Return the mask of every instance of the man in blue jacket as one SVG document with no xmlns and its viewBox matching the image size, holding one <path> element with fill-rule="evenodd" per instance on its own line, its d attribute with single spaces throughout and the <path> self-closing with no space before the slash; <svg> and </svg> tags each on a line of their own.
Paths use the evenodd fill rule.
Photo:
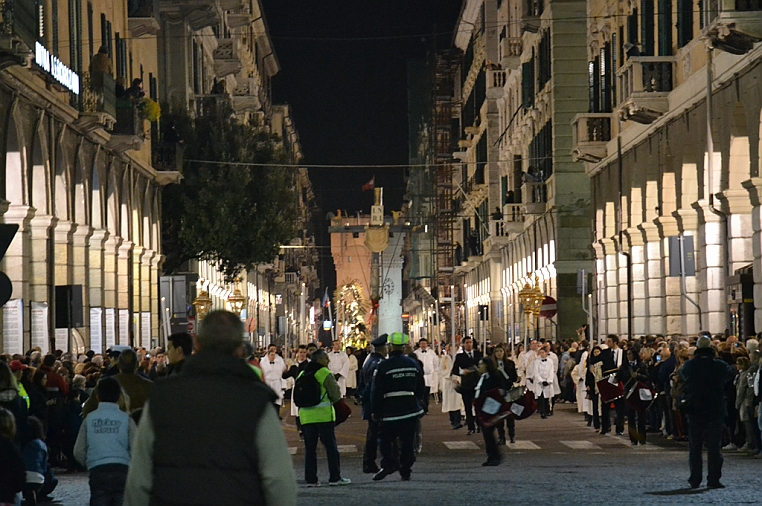
<svg viewBox="0 0 762 506">
<path fill-rule="evenodd" d="M 404 355 L 404 347 L 410 340 L 406 334 L 395 332 L 388 336 L 388 343 L 391 348 L 389 358 L 378 364 L 371 388 L 372 419 L 379 423 L 379 443 L 381 454 L 381 470 L 373 476 L 373 480 L 378 481 L 399 470 L 402 480 L 407 482 L 410 478 L 412 465 L 415 461 L 414 443 L 417 427 L 417 419 L 423 415 L 422 400 L 425 393 L 425 385 L 422 371 L 417 361 Z M 398 437 L 400 442 L 399 460 L 394 449 L 394 442 Z"/>
<path fill-rule="evenodd" d="M 118 403 L 122 390 L 118 381 L 112 377 L 101 378 L 96 387 L 96 394 L 99 400 L 98 407 L 87 416 L 81 426 L 74 448 L 75 459 L 88 468 L 91 497 L 90 506 L 122 503 L 130 461 L 131 451 L 137 430 L 136 424 L 128 414 L 120 410 Z"/>
<path fill-rule="evenodd" d="M 362 405 L 362 419 L 367 421 L 368 425 L 363 456 L 363 473 L 378 473 L 379 469 L 376 463 L 379 433 L 379 423 L 371 418 L 371 384 L 377 368 L 380 363 L 386 358 L 387 350 L 387 334 L 383 334 L 371 342 L 374 352 L 370 354 L 363 364 L 360 379 L 356 393 L 356 398 Z"/>
</svg>

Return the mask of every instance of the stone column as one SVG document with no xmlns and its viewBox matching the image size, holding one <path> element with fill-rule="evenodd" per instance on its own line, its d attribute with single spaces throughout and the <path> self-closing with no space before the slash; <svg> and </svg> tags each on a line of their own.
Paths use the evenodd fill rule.
<svg viewBox="0 0 762 506">
<path fill-rule="evenodd" d="M 753 265 L 754 287 L 755 315 L 755 328 L 762 330 L 762 178 L 756 177 L 741 183 L 749 195 L 749 199 L 752 205 L 751 218 Z"/>
<path fill-rule="evenodd" d="M 142 256 L 145 252 L 145 248 L 137 244 L 133 244 L 132 249 L 130 269 L 132 273 L 131 283 L 132 303 L 132 312 L 138 314 L 138 319 L 135 326 L 134 347 L 143 346 L 150 350 L 150 336 L 143 336 L 142 325 L 142 312 L 148 310 L 143 308 L 141 295 L 142 291 Z"/>
<path fill-rule="evenodd" d="M 9 247 L 2 261 L 2 270 L 9 278 L 12 284 L 12 299 L 22 299 L 26 305 L 30 299 L 31 221 L 35 213 L 34 208 L 20 205 L 9 205 L 2 217 L 4 224 L 19 224 L 19 229 Z M 31 331 L 29 311 L 24 311 L 24 323 L 23 348 L 29 347 Z M 7 202 L 3 201 L 3 207 L 7 206 Z M 0 310 L 0 318 L 3 314 Z M 47 348 L 42 352 L 48 352 Z"/>
<path fill-rule="evenodd" d="M 638 226 L 642 233 L 642 238 L 644 242 L 644 271 L 643 275 L 646 281 L 645 292 L 646 302 L 645 300 L 646 309 L 645 334 L 666 334 L 665 318 L 666 314 L 665 307 L 665 291 L 664 258 L 662 247 L 662 239 L 658 227 L 651 223 L 644 223 Z"/>
<path fill-rule="evenodd" d="M 30 270 L 29 275 L 29 298 L 23 301 L 27 312 L 32 302 L 38 302 L 47 303 L 48 309 L 49 336 L 54 336 L 55 320 L 55 270 L 53 229 L 58 220 L 53 216 L 36 214 L 30 222 L 30 246 L 28 258 Z M 31 321 L 25 316 L 25 344 L 27 335 L 31 335 Z M 70 351 L 72 343 L 70 338 L 68 343 L 63 346 L 63 351 Z M 29 322 L 29 332 L 27 332 L 27 322 Z"/>
<path fill-rule="evenodd" d="M 159 291 L 159 279 L 161 275 L 161 266 L 165 257 L 155 251 L 150 260 L 150 276 L 151 274 L 150 294 L 152 313 L 155 313 L 152 317 L 152 323 L 154 335 L 158 338 L 163 335 L 161 329 L 163 318 L 162 309 L 159 303 L 160 296 Z M 164 340 L 160 341 L 160 345 L 166 349 L 166 336 L 164 336 Z M 247 316 L 251 318 L 251 313 L 247 311 Z M 248 288 L 245 282 L 243 288 Z M 247 290 L 247 297 L 249 297 Z"/>
<path fill-rule="evenodd" d="M 401 246 L 397 248 L 392 244 L 383 252 L 381 263 L 381 269 L 384 274 L 385 281 L 383 281 L 380 289 L 382 293 L 382 297 L 379 302 L 378 315 L 378 334 L 391 333 L 399 330 L 399 323 L 401 320 L 402 308 L 401 304 L 402 294 L 402 275 L 403 259 L 399 252 L 404 241 L 404 237 L 397 243 Z"/>
<path fill-rule="evenodd" d="M 106 272 L 105 251 L 105 246 L 109 235 L 108 231 L 101 229 L 94 229 L 88 239 L 88 245 L 87 249 L 88 261 L 87 267 L 88 273 L 88 293 L 89 303 L 91 307 L 114 308 L 113 302 L 107 306 L 105 292 L 105 277 Z"/>
<path fill-rule="evenodd" d="M 128 343 L 120 343 L 134 346 L 138 346 L 137 336 L 134 335 L 134 330 L 133 317 L 134 311 L 131 298 L 132 289 L 131 282 L 133 274 L 132 271 L 131 257 L 133 242 L 126 240 L 121 240 L 116 252 L 116 274 L 117 290 L 116 297 L 117 303 L 116 308 L 123 310 L 128 310 L 130 315 L 127 332 L 130 337 Z"/>
<path fill-rule="evenodd" d="M 603 249 L 604 259 L 604 288 L 606 303 L 606 312 L 605 333 L 620 334 L 620 303 L 618 261 L 618 253 L 616 245 L 612 239 L 604 239 L 600 241 Z M 601 326 L 600 333 L 603 333 L 605 327 Z"/>
<path fill-rule="evenodd" d="M 737 270 L 745 267 L 753 262 L 754 256 L 752 245 L 753 228 L 752 217 L 752 205 L 749 200 L 749 193 L 745 190 L 726 190 L 717 196 L 722 204 L 722 209 L 728 218 L 728 231 L 729 257 L 727 263 L 728 267 L 727 274 L 732 275 Z"/>
<path fill-rule="evenodd" d="M 647 293 L 646 289 L 647 285 L 645 258 L 645 247 L 641 231 L 634 227 L 626 230 L 625 234 L 627 239 L 631 261 L 632 283 L 633 333 L 637 336 L 646 334 L 648 316 Z M 626 282 L 626 263 L 625 265 L 625 284 Z M 625 302 L 627 295 L 625 291 Z M 630 340 L 634 337 L 630 335 Z"/>
<path fill-rule="evenodd" d="M 140 263 L 140 303 L 141 311 L 151 313 L 151 336 L 142 336 L 148 343 L 151 348 L 158 342 L 157 325 L 157 319 L 158 313 L 157 308 L 159 300 L 152 297 L 152 285 L 158 286 L 158 279 L 153 277 L 151 272 L 152 262 L 156 252 L 150 249 L 143 249 L 139 259 Z"/>
<path fill-rule="evenodd" d="M 701 291 L 701 299 L 700 303 L 703 314 L 702 329 L 697 328 L 699 322 L 695 321 L 694 330 L 708 330 L 713 333 L 723 333 L 726 328 L 726 310 L 727 306 L 725 290 L 727 274 L 727 263 L 728 259 L 724 258 L 723 229 L 724 225 L 719 217 L 710 211 L 707 205 L 697 205 L 694 214 L 696 222 L 692 223 L 698 232 L 694 240 L 694 246 L 696 250 L 698 283 L 697 289 Z"/>
<path fill-rule="evenodd" d="M 93 230 L 90 226 L 82 224 L 77 226 L 72 238 L 72 273 L 73 283 L 83 287 L 83 310 L 86 316 L 85 320 L 88 331 L 90 327 L 89 316 L 89 307 L 99 307 L 100 303 L 95 306 L 91 305 L 90 290 L 90 268 L 89 270 L 90 256 L 89 252 L 90 244 L 90 240 Z M 89 335 L 84 336 L 89 339 Z M 89 340 L 85 344 L 90 344 Z"/>
<path fill-rule="evenodd" d="M 669 255 L 675 253 L 669 251 L 669 247 L 668 238 L 676 236 L 680 233 L 675 216 L 660 216 L 655 222 L 661 237 L 662 271 L 664 274 L 664 283 L 665 331 L 668 334 L 683 334 L 685 330 L 683 323 L 683 299 L 681 289 L 681 279 L 678 277 L 669 277 Z"/>
<path fill-rule="evenodd" d="M 595 270 L 592 279 L 592 286 L 588 288 L 593 295 L 593 303 L 594 333 L 590 333 L 590 329 L 588 329 L 590 340 L 597 342 L 598 335 L 603 335 L 607 330 L 608 317 L 607 306 L 607 301 L 605 288 L 605 249 L 603 245 L 600 241 L 596 241 L 593 245 L 595 256 Z M 604 287 L 603 289 L 599 290 L 599 286 Z"/>
</svg>

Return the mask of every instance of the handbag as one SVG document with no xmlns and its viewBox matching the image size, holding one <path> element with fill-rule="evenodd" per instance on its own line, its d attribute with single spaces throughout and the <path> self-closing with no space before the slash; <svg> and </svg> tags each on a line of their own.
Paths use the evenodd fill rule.
<svg viewBox="0 0 762 506">
<path fill-rule="evenodd" d="M 346 421 L 351 415 L 352 411 L 349 405 L 347 405 L 344 399 L 340 399 L 333 404 L 336 419 L 335 422 L 335 427 L 342 423 Z"/>
</svg>

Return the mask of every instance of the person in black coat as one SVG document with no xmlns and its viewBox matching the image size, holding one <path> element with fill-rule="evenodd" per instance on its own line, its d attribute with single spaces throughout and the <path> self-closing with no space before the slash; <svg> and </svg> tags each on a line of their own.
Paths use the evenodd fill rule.
<svg viewBox="0 0 762 506">
<path fill-rule="evenodd" d="M 633 396 L 638 396 L 638 382 L 649 383 L 649 373 L 647 365 L 643 363 L 636 349 L 629 349 L 627 352 L 627 361 L 622 364 L 617 373 L 617 380 L 623 382 L 625 386 L 625 396 L 634 387 Z M 633 445 L 642 444 L 646 444 L 646 419 L 647 415 L 645 409 L 633 409 L 634 403 L 627 402 L 627 411 L 628 429 L 630 440 Z"/>
<path fill-rule="evenodd" d="M 479 360 L 478 367 L 478 371 L 481 375 L 474 390 L 474 397 L 479 398 L 489 391 L 497 388 L 503 390 L 509 389 L 510 385 L 504 374 L 500 371 L 491 357 L 484 357 Z M 487 454 L 487 460 L 481 465 L 486 466 L 496 466 L 500 464 L 501 458 L 497 443 L 495 439 L 495 425 L 488 427 L 482 426 L 482 435 L 485 443 L 485 447 Z"/>
<path fill-rule="evenodd" d="M 505 350 L 502 345 L 497 345 L 494 350 L 492 355 L 497 369 L 505 379 L 507 385 L 506 389 L 510 389 L 518 380 L 518 374 L 514 362 L 507 358 Z M 498 434 L 498 445 L 506 445 L 505 430 L 506 423 L 508 427 L 508 433 L 511 443 L 515 443 L 515 421 L 512 416 L 500 421 L 496 426 Z"/>
<path fill-rule="evenodd" d="M 470 337 L 465 337 L 462 341 L 463 352 L 457 354 L 454 361 L 451 375 L 458 376 L 461 378 L 461 386 L 460 391 L 465 408 L 468 431 L 467 435 L 472 435 L 476 430 L 474 419 L 472 404 L 474 397 L 474 389 L 479 378 L 477 367 L 478 362 L 482 358 L 482 354 L 473 348 L 473 339 Z"/>
<path fill-rule="evenodd" d="M 24 487 L 26 479 L 26 469 L 20 452 L 17 446 L 14 442 L 16 438 L 16 427 L 15 416 L 7 409 L 0 407 L 0 463 L 2 463 L 2 472 L 0 472 L 0 503 L 10 504 L 14 504 L 18 493 L 22 491 Z"/>
<path fill-rule="evenodd" d="M 726 415 L 725 385 L 734 379 L 734 371 L 728 364 L 716 357 L 716 352 L 711 346 L 711 337 L 702 334 L 697 341 L 697 348 L 693 359 L 686 362 L 678 373 L 685 383 L 685 391 L 682 401 L 683 410 L 688 414 L 689 436 L 689 460 L 690 472 L 689 483 L 692 488 L 698 488 L 702 481 L 702 450 L 705 443 L 707 447 L 707 461 L 708 467 L 707 488 L 725 488 L 720 481 L 723 459 L 721 452 L 721 443 L 723 428 L 723 421 Z"/>
</svg>

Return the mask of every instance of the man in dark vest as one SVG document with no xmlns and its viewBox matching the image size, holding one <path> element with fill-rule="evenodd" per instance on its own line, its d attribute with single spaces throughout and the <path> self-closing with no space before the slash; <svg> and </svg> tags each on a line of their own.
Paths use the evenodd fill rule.
<svg viewBox="0 0 762 506">
<path fill-rule="evenodd" d="M 711 489 L 726 488 L 720 481 L 723 459 L 721 452 L 721 443 L 723 428 L 723 421 L 727 415 L 725 395 L 725 385 L 734 379 L 734 372 L 728 364 L 717 358 L 710 337 L 701 333 L 697 341 L 694 358 L 686 362 L 679 373 L 685 384 L 684 409 L 688 414 L 689 438 L 689 462 L 690 472 L 689 483 L 692 488 L 698 488 L 702 481 L 702 450 L 705 444 L 707 448 L 707 487 Z"/>
<path fill-rule="evenodd" d="M 362 405 L 362 419 L 368 422 L 365 445 L 363 455 L 363 472 L 376 474 L 380 470 L 376 463 L 379 434 L 379 422 L 372 419 L 371 406 L 371 389 L 372 381 L 378 366 L 386 357 L 387 351 L 387 334 L 383 334 L 372 341 L 373 351 L 362 365 L 362 372 L 356 393 L 356 398 Z"/>
<path fill-rule="evenodd" d="M 138 506 L 180 504 L 188 506 L 240 505 L 261 504 L 296 505 L 296 485 L 290 456 L 277 414 L 273 408 L 274 393 L 264 385 L 250 366 L 241 358 L 243 325 L 238 316 L 226 311 L 215 311 L 208 314 L 202 323 L 195 342 L 197 353 L 187 359 L 182 373 L 154 383 L 149 400 L 144 409 L 132 457 L 125 495 L 124 506 Z"/>
</svg>

